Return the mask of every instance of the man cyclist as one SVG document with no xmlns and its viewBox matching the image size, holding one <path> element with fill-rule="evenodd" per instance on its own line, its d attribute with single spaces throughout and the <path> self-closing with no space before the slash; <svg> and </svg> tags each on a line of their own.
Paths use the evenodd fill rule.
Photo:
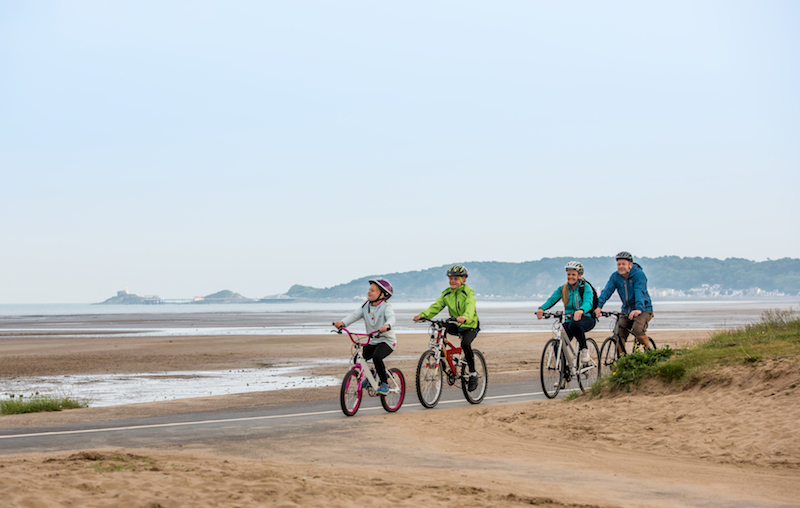
<svg viewBox="0 0 800 508">
<path fill-rule="evenodd" d="M 621 310 L 625 315 L 619 316 L 619 336 L 624 344 L 631 331 L 636 341 L 640 343 L 646 351 L 649 347 L 650 341 L 646 334 L 649 322 L 653 316 L 653 310 L 651 300 L 647 288 L 647 279 L 640 265 L 634 263 L 632 254 L 626 251 L 622 251 L 616 255 L 617 271 L 611 275 L 608 282 L 598 298 L 598 306 L 595 312 L 596 317 L 600 317 L 602 308 L 616 289 L 622 302 Z"/>
</svg>

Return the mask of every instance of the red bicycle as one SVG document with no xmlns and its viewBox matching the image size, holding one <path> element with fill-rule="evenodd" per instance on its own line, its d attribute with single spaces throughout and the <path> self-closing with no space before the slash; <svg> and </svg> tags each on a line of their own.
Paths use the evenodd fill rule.
<svg viewBox="0 0 800 508">
<path fill-rule="evenodd" d="M 456 322 L 452 318 L 445 320 L 432 320 L 421 317 L 421 321 L 431 322 L 429 349 L 422 354 L 418 363 L 416 377 L 416 390 L 421 404 L 427 408 L 433 408 L 439 401 L 443 388 L 443 378 L 446 373 L 448 385 L 453 386 L 457 380 L 461 380 L 461 387 L 466 400 L 473 404 L 477 404 L 482 401 L 486 393 L 488 376 L 486 364 L 483 354 L 477 350 L 473 349 L 476 372 L 478 373 L 478 385 L 475 390 L 469 391 L 468 386 L 469 374 L 467 362 L 463 357 L 462 348 L 454 346 L 447 338 L 446 326 L 450 322 Z"/>
<path fill-rule="evenodd" d="M 362 351 L 363 346 L 368 345 L 370 340 L 380 334 L 376 331 L 370 334 L 363 334 L 353 333 L 343 327 L 334 333 L 346 332 L 353 344 L 352 366 L 343 379 L 341 387 L 340 398 L 341 409 L 347 417 L 355 415 L 360 406 L 363 391 L 366 390 L 369 396 L 376 396 L 380 383 L 375 371 L 369 367 Z M 400 408 L 404 400 L 405 392 L 405 381 L 402 372 L 396 368 L 387 369 L 389 390 L 388 394 L 380 396 L 383 408 L 388 412 L 395 412 Z"/>
</svg>

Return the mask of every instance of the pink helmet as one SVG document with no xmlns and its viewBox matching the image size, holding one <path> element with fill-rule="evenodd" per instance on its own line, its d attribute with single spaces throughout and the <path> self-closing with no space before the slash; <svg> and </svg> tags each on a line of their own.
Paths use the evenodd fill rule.
<svg viewBox="0 0 800 508">
<path fill-rule="evenodd" d="M 390 298 L 393 294 L 393 288 L 390 282 L 383 278 L 375 278 L 368 281 L 370 284 L 374 284 L 380 288 L 387 295 L 386 299 Z"/>
</svg>

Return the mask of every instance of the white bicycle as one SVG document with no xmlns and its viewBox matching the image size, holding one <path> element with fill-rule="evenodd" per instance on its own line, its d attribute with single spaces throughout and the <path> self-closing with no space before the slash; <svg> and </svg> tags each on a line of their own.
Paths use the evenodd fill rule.
<svg viewBox="0 0 800 508">
<path fill-rule="evenodd" d="M 574 347 L 563 328 L 562 323 L 565 318 L 571 318 L 573 315 L 565 315 L 563 311 L 555 312 L 545 312 L 542 318 L 554 318 L 553 337 L 546 343 L 541 357 L 540 374 L 541 384 L 544 394 L 549 398 L 555 398 L 561 389 L 565 389 L 573 383 L 583 392 L 596 381 L 600 371 L 600 353 L 596 342 L 587 336 L 586 341 L 590 358 L 588 363 L 580 362 L 576 341 Z"/>
</svg>

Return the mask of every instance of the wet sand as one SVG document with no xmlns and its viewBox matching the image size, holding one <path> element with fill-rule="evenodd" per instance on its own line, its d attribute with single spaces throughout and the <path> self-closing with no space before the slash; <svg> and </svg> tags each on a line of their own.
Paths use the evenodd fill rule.
<svg viewBox="0 0 800 508">
<path fill-rule="evenodd" d="M 787 360 L 760 367 L 746 366 L 721 372 L 706 386 L 675 393 L 656 385 L 644 386 L 630 394 L 585 401 L 540 401 L 494 406 L 484 405 L 390 414 L 367 414 L 333 419 L 331 432 L 322 435 L 294 434 L 281 441 L 257 439 L 178 449 L 132 450 L 107 449 L 0 456 L 0 498 L 5 506 L 379 506 L 636 506 L 797 506 L 800 495 L 799 365 Z M 0 370 L 4 376 L 27 376 L 48 373 L 100 373 L 265 367 L 305 358 L 347 358 L 351 350 L 345 336 L 300 336 L 186 337 L 136 338 L 131 337 L 4 339 Z M 0 428 L 24 427 L 258 406 L 302 400 L 336 399 L 337 387 L 184 399 L 174 401 L 0 417 Z M 540 351 L 550 333 L 482 333 L 475 345 L 486 354 L 491 383 L 537 379 Z M 398 351 L 388 361 L 410 375 L 429 338 L 423 334 L 402 334 Z M 708 331 L 654 332 L 657 343 L 675 346 L 706 340 Z M 312 368 L 314 375 L 343 375 L 342 366 L 319 364 Z M 406 400 L 416 402 L 412 388 Z"/>
</svg>

